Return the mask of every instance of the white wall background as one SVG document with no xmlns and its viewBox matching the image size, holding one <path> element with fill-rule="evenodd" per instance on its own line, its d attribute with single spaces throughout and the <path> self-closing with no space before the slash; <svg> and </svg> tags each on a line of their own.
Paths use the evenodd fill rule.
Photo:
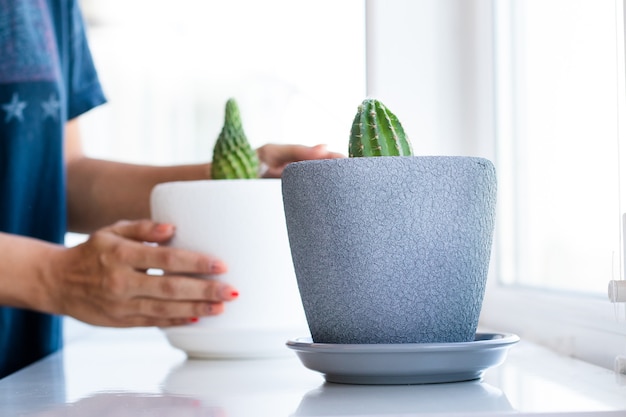
<svg viewBox="0 0 626 417">
<path fill-rule="evenodd" d="M 221 128 L 224 104 L 229 97 L 235 97 L 240 105 L 245 131 L 254 147 L 268 142 L 313 144 L 326 143 L 334 150 L 346 153 L 349 130 L 357 107 L 365 95 L 365 70 L 364 5 L 362 0 L 295 2 L 287 0 L 234 0 L 224 1 L 202 0 L 81 0 L 89 26 L 90 43 L 109 103 L 87 114 L 82 121 L 86 150 L 91 155 L 133 162 L 164 164 L 203 162 L 211 157 L 213 144 Z"/>
<path fill-rule="evenodd" d="M 433 154 L 491 156 L 493 151 L 493 52 L 491 10 L 493 3 L 489 0 L 367 0 L 367 94 L 381 99 L 399 117 L 412 141 L 415 153 L 420 155 Z"/>
</svg>

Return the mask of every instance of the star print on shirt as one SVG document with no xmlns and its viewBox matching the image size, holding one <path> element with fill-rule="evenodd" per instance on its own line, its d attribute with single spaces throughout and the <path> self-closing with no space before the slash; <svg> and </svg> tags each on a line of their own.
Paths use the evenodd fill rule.
<svg viewBox="0 0 626 417">
<path fill-rule="evenodd" d="M 11 102 L 2 105 L 2 109 L 6 112 L 5 118 L 4 120 L 5 124 L 10 122 L 14 118 L 21 122 L 23 121 L 23 111 L 27 106 L 27 102 L 19 101 L 18 94 L 14 92 Z"/>
<path fill-rule="evenodd" d="M 43 111 L 43 120 L 47 119 L 49 117 L 55 121 L 58 121 L 59 117 L 60 102 L 56 99 L 54 94 L 51 94 L 48 100 L 41 103 Z"/>
</svg>

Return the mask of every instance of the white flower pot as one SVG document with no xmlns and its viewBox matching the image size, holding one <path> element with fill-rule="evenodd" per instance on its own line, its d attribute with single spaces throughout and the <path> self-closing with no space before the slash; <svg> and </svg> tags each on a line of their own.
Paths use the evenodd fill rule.
<svg viewBox="0 0 626 417">
<path fill-rule="evenodd" d="M 163 329 L 172 345 L 185 351 L 192 357 L 208 358 L 281 356 L 291 353 L 284 346 L 286 340 L 295 336 L 308 333 L 296 282 L 287 236 L 281 192 L 281 181 L 277 179 L 258 179 L 254 180 L 215 180 L 167 183 L 156 186 L 151 197 L 152 216 L 155 221 L 175 224 L 177 230 L 171 246 L 212 254 L 228 264 L 228 272 L 223 275 L 203 278 L 222 280 L 231 284 L 241 292 L 237 300 L 226 303 L 224 313 L 218 316 L 202 318 L 194 324 Z"/>
</svg>

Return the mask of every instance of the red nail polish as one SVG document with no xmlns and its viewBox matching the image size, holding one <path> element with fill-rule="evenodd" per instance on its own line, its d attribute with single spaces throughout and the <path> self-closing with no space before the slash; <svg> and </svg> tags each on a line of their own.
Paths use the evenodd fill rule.
<svg viewBox="0 0 626 417">
<path fill-rule="evenodd" d="M 195 323 L 199 321 L 199 318 L 198 317 L 194 317 L 189 319 L 191 321 L 189 322 Z"/>
<path fill-rule="evenodd" d="M 239 292 L 236 290 L 232 290 L 231 293 L 231 297 L 234 298 L 238 297 L 239 296 Z"/>
</svg>

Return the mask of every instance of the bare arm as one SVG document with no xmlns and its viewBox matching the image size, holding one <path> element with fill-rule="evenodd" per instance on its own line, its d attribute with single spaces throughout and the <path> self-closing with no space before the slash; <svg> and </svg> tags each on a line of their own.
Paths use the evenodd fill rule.
<svg viewBox="0 0 626 417">
<path fill-rule="evenodd" d="M 46 293 L 46 289 L 41 284 L 43 277 L 51 274 L 49 260 L 57 251 L 62 250 L 60 246 L 34 239 L 4 233 L 0 233 L 0 305 L 5 305 L 22 308 L 35 309 L 41 311 L 51 312 L 55 309 Z"/>
<path fill-rule="evenodd" d="M 84 155 L 81 144 L 78 122 L 74 120 L 67 123 L 66 132 L 65 154 L 67 171 L 68 226 L 71 231 L 87 233 L 122 219 L 141 219 L 150 217 L 149 206 L 149 196 L 152 189 L 156 184 L 170 181 L 207 179 L 210 172 L 210 164 L 185 165 L 164 167 L 129 164 L 90 158 Z"/>
<path fill-rule="evenodd" d="M 149 218 L 149 196 L 153 187 L 157 184 L 170 181 L 210 179 L 210 163 L 205 164 L 170 166 L 155 166 L 135 165 L 89 158 L 82 151 L 78 122 L 74 120 L 67 123 L 65 153 L 67 172 L 68 214 L 68 224 L 71 231 L 87 233 L 122 219 L 132 220 Z M 278 178 L 288 163 L 300 160 L 328 158 L 341 158 L 340 154 L 328 151 L 324 145 L 309 147 L 301 145 L 285 145 L 267 144 L 258 149 L 259 158 L 268 168 L 265 176 Z"/>
</svg>

